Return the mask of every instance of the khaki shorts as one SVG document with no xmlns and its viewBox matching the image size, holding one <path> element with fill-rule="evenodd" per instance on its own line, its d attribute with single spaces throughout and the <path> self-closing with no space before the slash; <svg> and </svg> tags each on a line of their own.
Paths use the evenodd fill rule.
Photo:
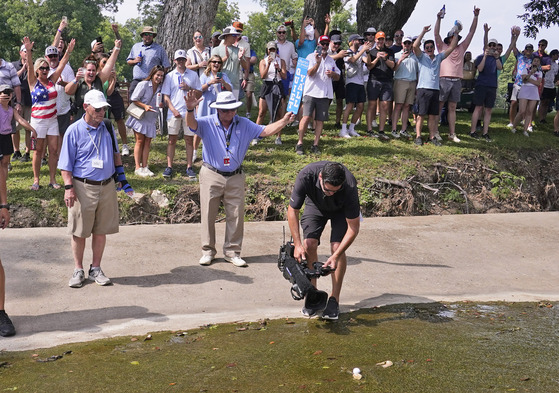
<svg viewBox="0 0 559 393">
<path fill-rule="evenodd" d="M 86 184 L 75 179 L 73 182 L 75 194 L 77 199 L 72 207 L 68 209 L 68 228 L 70 234 L 82 238 L 86 238 L 94 234 L 98 235 L 118 233 L 119 229 L 119 213 L 117 197 L 114 180 L 105 185 L 98 185 Z"/>
<path fill-rule="evenodd" d="M 416 89 L 417 81 L 409 81 L 405 80 L 395 79 L 393 84 L 394 88 L 393 90 L 394 94 L 394 103 L 400 104 L 413 105 L 415 98 Z"/>
<path fill-rule="evenodd" d="M 184 132 L 184 136 L 193 136 L 195 135 L 190 129 L 187 125 L 185 116 L 180 118 L 179 118 L 173 117 L 167 121 L 168 125 L 168 135 L 179 135 L 181 128 Z"/>
<path fill-rule="evenodd" d="M 255 88 L 255 77 L 254 73 L 249 73 L 248 80 L 244 90 L 246 92 L 254 92 Z"/>
</svg>

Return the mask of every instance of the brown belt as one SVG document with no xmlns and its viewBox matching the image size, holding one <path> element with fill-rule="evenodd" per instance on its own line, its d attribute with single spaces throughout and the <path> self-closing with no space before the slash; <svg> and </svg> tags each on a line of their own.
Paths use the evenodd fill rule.
<svg viewBox="0 0 559 393">
<path fill-rule="evenodd" d="M 214 172 L 226 177 L 230 177 L 237 174 L 242 173 L 242 167 L 237 168 L 236 170 L 231 172 L 227 172 L 221 171 L 219 170 L 207 163 L 203 163 L 203 166 Z"/>
</svg>

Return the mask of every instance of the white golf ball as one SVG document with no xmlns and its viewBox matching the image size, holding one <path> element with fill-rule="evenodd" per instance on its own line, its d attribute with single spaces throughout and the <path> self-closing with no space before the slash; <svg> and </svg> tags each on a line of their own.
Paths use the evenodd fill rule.
<svg viewBox="0 0 559 393">
<path fill-rule="evenodd" d="M 353 369 L 353 374 L 360 374 L 361 372 L 361 370 L 360 369 L 356 367 L 356 368 Z"/>
</svg>

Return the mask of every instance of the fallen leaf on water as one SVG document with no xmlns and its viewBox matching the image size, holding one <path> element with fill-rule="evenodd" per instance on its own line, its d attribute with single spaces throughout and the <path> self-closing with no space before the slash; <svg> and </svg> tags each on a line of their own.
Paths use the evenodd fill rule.
<svg viewBox="0 0 559 393">
<path fill-rule="evenodd" d="M 384 368 L 387 368 L 392 366 L 393 364 L 393 362 L 389 360 L 386 361 L 377 363 L 376 365 L 381 366 Z"/>
</svg>

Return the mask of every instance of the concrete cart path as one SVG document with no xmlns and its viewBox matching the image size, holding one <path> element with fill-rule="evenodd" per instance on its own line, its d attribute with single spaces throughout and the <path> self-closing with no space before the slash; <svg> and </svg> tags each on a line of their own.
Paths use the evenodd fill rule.
<svg viewBox="0 0 559 393">
<path fill-rule="evenodd" d="M 109 236 L 102 266 L 115 285 L 102 287 L 88 281 L 81 289 L 69 288 L 67 284 L 74 268 L 67 228 L 8 229 L 0 232 L 0 254 L 6 271 L 7 287 L 6 309 L 16 326 L 17 336 L 0 339 L 0 350 L 23 350 L 122 335 L 138 335 L 153 331 L 190 329 L 204 324 L 266 318 L 300 317 L 302 303 L 291 299 L 290 286 L 277 269 L 277 255 L 286 222 L 246 223 L 243 256 L 250 266 L 246 268 L 238 268 L 220 258 L 208 267 L 200 266 L 200 224 L 127 226 L 121 227 L 119 234 Z M 477 301 L 501 300 L 516 301 L 559 300 L 559 212 L 483 215 L 466 215 L 364 219 L 360 234 L 348 253 L 348 267 L 341 300 L 341 312 L 392 303 L 472 300 Z M 319 250 L 320 260 L 325 261 L 328 253 L 328 232 Z M 318 288 L 329 290 L 330 277 L 319 279 Z M 223 238 L 224 224 L 218 224 L 218 244 Z M 87 249 L 85 261 L 91 261 L 91 255 Z"/>
</svg>

